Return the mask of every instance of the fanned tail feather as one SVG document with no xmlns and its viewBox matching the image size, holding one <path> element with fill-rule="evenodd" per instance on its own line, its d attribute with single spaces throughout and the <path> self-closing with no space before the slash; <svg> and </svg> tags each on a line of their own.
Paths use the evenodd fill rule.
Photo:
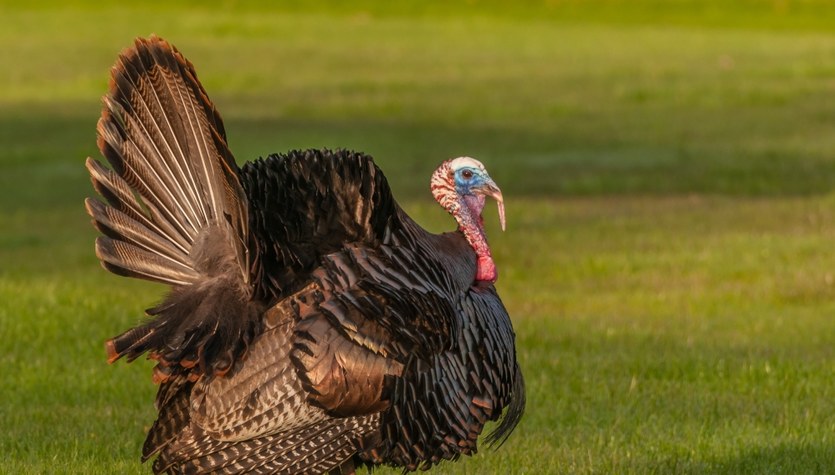
<svg viewBox="0 0 835 475">
<path fill-rule="evenodd" d="M 198 81 L 191 65 L 172 47 L 160 38 L 138 39 L 135 48 L 123 53 L 113 71 L 110 94 L 103 99 L 105 105 L 98 126 L 100 149 L 115 170 L 108 170 L 92 159 L 86 163 L 95 187 L 108 201 L 111 209 L 120 213 L 103 214 L 101 207 L 88 205 L 88 210 L 100 227 L 104 226 L 133 246 L 114 256 L 109 256 L 111 266 L 124 268 L 129 276 L 136 270 L 139 277 L 171 283 L 167 275 L 159 275 L 146 269 L 133 269 L 148 257 L 142 253 L 131 259 L 137 250 L 150 251 L 171 259 L 174 266 L 190 266 L 186 256 L 204 227 L 213 224 L 225 227 L 237 260 L 242 281 L 247 282 L 249 278 L 246 246 L 241 238 L 247 236 L 247 208 L 236 165 L 226 143 L 220 118 Z M 146 236 L 141 243 L 136 238 L 138 234 Z"/>
<path fill-rule="evenodd" d="M 244 352 L 259 328 L 261 307 L 252 302 L 250 283 L 248 203 L 240 182 L 239 170 L 227 145 L 222 120 L 197 79 L 192 65 L 171 45 L 159 38 L 137 39 L 134 47 L 122 53 L 112 71 L 110 87 L 98 125 L 98 146 L 112 168 L 88 158 L 87 165 L 94 187 L 107 203 L 89 198 L 84 204 L 96 227 L 103 235 L 96 239 L 96 253 L 105 268 L 119 275 L 145 279 L 174 286 L 167 299 L 148 313 L 155 318 L 106 342 L 109 362 L 124 356 L 131 360 L 146 352 L 161 362 L 154 375 L 159 383 L 197 366 L 198 372 L 225 373 Z"/>
</svg>

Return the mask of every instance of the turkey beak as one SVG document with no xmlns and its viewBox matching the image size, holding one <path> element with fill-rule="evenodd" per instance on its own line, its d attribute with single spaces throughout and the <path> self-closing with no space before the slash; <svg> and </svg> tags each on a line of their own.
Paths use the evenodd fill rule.
<svg viewBox="0 0 835 475">
<path fill-rule="evenodd" d="M 506 227 L 506 219 L 502 193 L 500 189 L 492 179 L 487 178 L 484 183 L 472 190 L 483 195 L 492 197 L 497 201 L 500 223 L 502 231 L 505 231 Z"/>
</svg>

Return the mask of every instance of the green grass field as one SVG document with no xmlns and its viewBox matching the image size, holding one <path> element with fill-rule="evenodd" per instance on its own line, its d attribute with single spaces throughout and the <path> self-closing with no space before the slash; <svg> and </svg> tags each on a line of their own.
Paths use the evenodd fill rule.
<svg viewBox="0 0 835 475">
<path fill-rule="evenodd" d="M 99 267 L 93 253 L 94 233 L 81 203 L 92 191 L 82 162 L 95 155 L 95 126 L 111 63 L 135 36 L 156 33 L 173 41 L 191 60 L 226 121 L 230 144 L 239 161 L 293 148 L 326 146 L 360 149 L 375 156 L 407 210 L 428 228 L 439 232 L 453 225 L 428 194 L 428 175 L 442 159 L 466 154 L 481 158 L 506 193 L 509 231 L 501 235 L 491 206 L 486 217 L 500 273 L 499 290 L 513 318 L 529 393 L 527 414 L 505 447 L 437 468 L 438 473 L 822 474 L 835 472 L 835 38 L 835 11 L 824 0 L 673 0 L 518 2 L 509 7 L 497 0 L 465 2 L 322 2 L 313 7 L 300 0 L 284 4 L 223 2 L 198 8 L 176 1 L 161 7 L 98 6 L 98 2 L 80 0 L 25 7 L 0 3 L 0 293 L 0 473 L 149 473 L 138 460 L 145 431 L 154 418 L 150 363 L 106 365 L 102 341 L 141 320 L 143 310 L 161 298 L 163 287 L 112 276 Z"/>
</svg>

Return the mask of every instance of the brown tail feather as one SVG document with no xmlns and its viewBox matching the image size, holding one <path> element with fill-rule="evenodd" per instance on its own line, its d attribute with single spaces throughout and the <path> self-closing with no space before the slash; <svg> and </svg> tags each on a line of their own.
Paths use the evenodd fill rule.
<svg viewBox="0 0 835 475">
<path fill-rule="evenodd" d="M 87 158 L 86 166 L 91 176 L 91 180 L 96 191 L 105 198 L 110 206 L 124 213 L 161 237 L 170 239 L 169 243 L 186 254 L 191 246 L 185 236 L 181 235 L 172 225 L 162 218 L 162 214 L 152 201 L 140 203 L 129 185 L 113 171 L 103 167 L 99 161 Z"/>
<path fill-rule="evenodd" d="M 161 371 L 158 380 L 164 381 L 184 370 L 217 375 L 229 370 L 257 333 L 260 323 L 260 306 L 251 301 L 247 198 L 240 183 L 239 170 L 227 146 L 222 120 L 197 79 L 192 65 L 170 44 L 157 37 L 136 40 L 134 47 L 123 52 L 113 68 L 111 82 L 98 125 L 98 147 L 113 169 L 89 158 L 86 163 L 95 188 L 108 203 L 88 199 L 85 206 L 102 235 L 96 240 L 96 253 L 105 268 L 116 274 L 173 285 L 172 294 L 150 315 L 154 319 L 109 341 L 107 359 L 114 361 L 123 356 L 132 359 L 149 350 L 168 368 L 175 366 L 177 371 Z"/>
<path fill-rule="evenodd" d="M 108 270 L 120 275 L 145 279 L 173 285 L 188 285 L 198 280 L 200 276 L 196 271 L 183 265 L 164 258 L 158 254 L 144 250 L 140 247 L 122 240 L 117 240 L 103 236 L 96 238 L 96 254 Z"/>
<path fill-rule="evenodd" d="M 108 358 L 108 362 L 112 363 L 124 356 L 128 356 L 129 360 L 134 359 L 142 353 L 135 350 L 150 338 L 155 329 L 151 323 L 133 328 L 105 342 Z"/>
</svg>

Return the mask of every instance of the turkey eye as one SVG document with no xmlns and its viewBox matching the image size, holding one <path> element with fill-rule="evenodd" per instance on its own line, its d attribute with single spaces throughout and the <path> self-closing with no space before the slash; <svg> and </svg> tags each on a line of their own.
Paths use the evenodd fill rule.
<svg viewBox="0 0 835 475">
<path fill-rule="evenodd" d="M 466 179 L 468 179 L 472 178 L 473 174 L 474 173 L 470 170 L 463 170 L 462 173 L 462 177 Z"/>
</svg>

